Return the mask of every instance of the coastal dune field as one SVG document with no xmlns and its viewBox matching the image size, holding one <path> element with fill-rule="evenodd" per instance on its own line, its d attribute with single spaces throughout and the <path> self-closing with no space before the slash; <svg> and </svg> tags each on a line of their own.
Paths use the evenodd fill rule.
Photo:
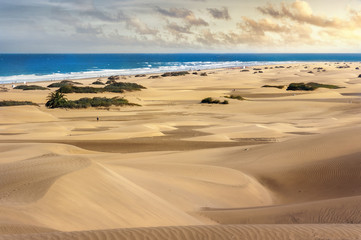
<svg viewBox="0 0 361 240">
<path fill-rule="evenodd" d="M 361 92 L 360 63 L 299 63 L 274 66 L 260 66 L 262 72 L 247 67 L 247 71 L 238 68 L 208 70 L 186 75 L 154 78 L 129 76 L 118 81 L 134 82 L 147 87 L 139 91 L 116 93 L 70 93 L 65 96 L 71 100 L 87 97 L 123 97 L 141 106 L 76 109 L 49 109 L 45 107 L 48 94 L 57 89 L 23 91 L 5 83 L 6 91 L 0 93 L 0 100 L 31 101 L 39 105 L 0 107 L 0 239 L 231 239 L 361 239 Z M 339 89 L 319 88 L 313 91 L 286 91 L 288 84 L 301 82 L 338 85 Z M 199 104 L 207 96 L 230 104 Z M 97 79 L 81 79 L 76 81 L 88 86 Z M 51 81 L 33 83 L 46 88 Z M 200 72 L 206 72 L 208 76 L 201 76 Z M 234 99 L 240 95 L 244 100 Z M 100 78 L 105 83 L 107 78 Z"/>
</svg>

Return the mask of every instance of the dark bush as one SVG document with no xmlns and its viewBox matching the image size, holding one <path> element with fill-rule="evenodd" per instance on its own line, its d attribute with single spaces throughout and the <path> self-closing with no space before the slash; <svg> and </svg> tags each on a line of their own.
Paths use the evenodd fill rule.
<svg viewBox="0 0 361 240">
<path fill-rule="evenodd" d="M 265 85 L 261 87 L 268 88 L 275 88 L 282 89 L 286 86 L 282 85 Z"/>
<path fill-rule="evenodd" d="M 224 96 L 227 98 L 241 100 L 245 100 L 242 96 L 236 95 L 231 95 L 229 96 Z"/>
<path fill-rule="evenodd" d="M 108 80 L 114 80 L 114 81 L 119 79 L 119 76 L 117 75 L 112 76 L 108 77 Z"/>
<path fill-rule="evenodd" d="M 35 85 L 18 85 L 20 86 L 16 86 L 14 89 L 30 90 L 47 90 L 48 88 L 43 87 Z"/>
<path fill-rule="evenodd" d="M 30 101 L 17 101 L 7 100 L 3 100 L 5 101 L 0 101 L 0 107 L 11 106 L 29 105 L 34 105 L 38 106 L 37 104 Z"/>
<path fill-rule="evenodd" d="M 149 79 L 156 79 L 162 77 L 158 75 L 153 75 L 148 78 Z"/>
<path fill-rule="evenodd" d="M 98 80 L 92 83 L 94 85 L 105 85 L 102 81 Z"/>
<path fill-rule="evenodd" d="M 62 99 L 63 100 L 57 103 L 59 104 L 53 105 L 47 102 L 46 106 L 50 108 L 81 108 L 96 107 L 100 107 L 121 106 L 139 106 L 138 104 L 130 103 L 129 103 L 127 99 L 117 97 L 111 98 L 102 97 L 86 98 L 82 98 L 77 100 L 71 101 L 66 99 L 63 94 Z M 52 99 L 57 98 L 56 93 L 49 97 L 49 101 Z"/>
<path fill-rule="evenodd" d="M 228 104 L 230 103 L 226 100 L 225 99 L 222 103 L 220 100 L 214 99 L 210 97 L 206 97 L 208 98 L 204 98 L 201 102 L 203 105 L 203 103 L 212 104 Z"/>
<path fill-rule="evenodd" d="M 296 90 L 311 91 L 316 90 L 317 88 L 321 88 L 338 89 L 342 87 L 340 87 L 335 85 L 323 84 L 316 83 L 312 82 L 308 83 L 292 83 L 288 86 L 287 90 L 296 91 Z"/>
<path fill-rule="evenodd" d="M 105 83 L 107 84 L 111 84 L 116 83 L 116 80 L 112 79 L 110 80 L 109 80 Z"/>
<path fill-rule="evenodd" d="M 60 87 L 57 91 L 61 93 L 94 93 L 105 92 L 104 88 L 100 88 L 88 87 L 79 87 L 71 85 L 65 85 L 61 87 Z"/>
<path fill-rule="evenodd" d="M 208 76 L 206 72 L 204 72 L 199 75 L 201 76 Z"/>
<path fill-rule="evenodd" d="M 162 77 L 177 76 L 183 76 L 187 74 L 189 74 L 189 72 L 185 71 L 181 71 L 177 72 L 168 72 L 161 75 Z"/>
<path fill-rule="evenodd" d="M 117 82 L 115 83 L 114 83 L 104 87 L 105 92 L 106 91 L 113 92 L 121 92 L 125 90 L 128 91 L 138 91 L 142 89 L 146 89 L 145 87 L 136 83 L 124 82 Z"/>
<path fill-rule="evenodd" d="M 79 87 L 71 85 L 65 85 L 56 90 L 62 93 L 92 93 L 113 92 L 122 93 L 125 91 L 138 91 L 146 88 L 143 86 L 135 83 L 123 82 L 115 82 L 102 88 L 88 87 L 89 86 L 83 87 Z"/>
<path fill-rule="evenodd" d="M 53 83 L 47 86 L 48 87 L 52 88 L 56 88 L 61 87 L 65 85 L 73 85 L 75 84 L 82 85 L 82 83 L 72 81 L 68 80 L 63 80 L 63 81 L 55 83 Z"/>
</svg>

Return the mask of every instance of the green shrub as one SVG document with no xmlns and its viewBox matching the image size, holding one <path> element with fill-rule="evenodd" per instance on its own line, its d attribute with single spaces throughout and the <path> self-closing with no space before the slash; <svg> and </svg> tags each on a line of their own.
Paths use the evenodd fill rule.
<svg viewBox="0 0 361 240">
<path fill-rule="evenodd" d="M 107 81 L 106 84 L 111 84 L 116 83 L 116 80 L 115 79 L 111 79 Z"/>
<path fill-rule="evenodd" d="M 124 82 L 116 82 L 104 87 L 105 91 L 112 92 L 123 92 L 123 90 L 130 91 L 138 91 L 142 89 L 146 89 L 145 87 L 136 83 Z"/>
<path fill-rule="evenodd" d="M 30 90 L 47 90 L 48 88 L 43 87 L 35 85 L 18 85 L 20 86 L 16 86 L 14 89 Z"/>
<path fill-rule="evenodd" d="M 105 85 L 102 81 L 98 80 L 92 83 L 94 85 Z"/>
<path fill-rule="evenodd" d="M 68 80 L 63 80 L 63 81 L 55 83 L 53 83 L 47 86 L 47 87 L 52 88 L 56 88 L 61 87 L 65 85 L 73 85 L 75 84 L 82 85 L 82 83 L 72 81 Z"/>
<path fill-rule="evenodd" d="M 241 100 L 245 100 L 242 96 L 236 95 L 231 95 L 229 96 L 224 96 L 227 98 Z"/>
<path fill-rule="evenodd" d="M 189 74 L 189 72 L 185 71 L 181 71 L 177 72 L 168 72 L 161 75 L 162 77 L 177 76 L 183 76 L 187 74 Z"/>
<path fill-rule="evenodd" d="M 228 104 L 230 103 L 226 100 L 225 99 L 222 103 L 220 100 L 214 99 L 210 97 L 206 97 L 208 98 L 204 98 L 201 102 L 203 105 L 203 103 L 212 104 Z"/>
<path fill-rule="evenodd" d="M 83 87 L 78 87 L 73 85 L 67 84 L 63 86 L 60 87 L 57 91 L 61 92 L 62 93 L 94 93 L 111 92 L 122 93 L 125 91 L 138 91 L 142 89 L 145 89 L 145 87 L 136 83 L 122 82 L 117 82 L 106 86 L 103 88 L 87 87 L 89 86 Z"/>
<path fill-rule="evenodd" d="M 72 85 L 65 85 L 61 87 L 56 91 L 58 91 L 62 93 L 95 93 L 104 92 L 107 91 L 103 88 L 99 88 L 89 87 L 88 86 L 84 87 L 79 87 Z"/>
<path fill-rule="evenodd" d="M 77 100 L 71 101 L 73 100 L 67 100 L 62 93 L 55 92 L 50 95 L 49 100 L 46 104 L 47 107 L 52 108 L 78 108 L 99 107 L 121 106 L 140 106 L 137 104 L 131 103 L 126 99 L 117 97 L 111 98 L 102 97 L 86 98 L 82 98 Z M 56 103 L 57 104 L 52 104 L 55 102 L 54 99 L 56 99 Z M 62 96 L 58 95 L 56 94 L 62 94 Z"/>
<path fill-rule="evenodd" d="M 29 105 L 34 105 L 38 106 L 37 104 L 30 101 L 18 101 L 6 100 L 2 100 L 4 101 L 0 101 L 0 107 L 11 106 Z"/>
<path fill-rule="evenodd" d="M 342 87 L 340 87 L 335 85 L 323 84 L 316 83 L 312 82 L 308 83 L 292 83 L 288 86 L 287 90 L 296 91 L 296 90 L 311 91 L 315 90 L 318 88 L 319 88 L 338 89 Z"/>
<path fill-rule="evenodd" d="M 261 87 L 266 88 L 275 88 L 282 89 L 286 86 L 282 85 L 265 85 Z"/>
</svg>

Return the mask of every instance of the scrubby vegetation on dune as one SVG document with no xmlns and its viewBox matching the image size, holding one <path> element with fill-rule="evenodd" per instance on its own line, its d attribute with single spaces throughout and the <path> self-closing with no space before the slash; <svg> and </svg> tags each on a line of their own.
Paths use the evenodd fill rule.
<svg viewBox="0 0 361 240">
<path fill-rule="evenodd" d="M 38 106 L 37 104 L 30 101 L 18 101 L 6 100 L 2 100 L 4 101 L 0 101 L 0 107 L 11 106 L 29 105 L 33 105 Z"/>
<path fill-rule="evenodd" d="M 116 97 L 112 98 L 100 97 L 94 97 L 92 98 L 82 98 L 78 100 L 72 101 L 67 101 L 65 105 L 60 107 L 67 108 L 81 108 L 96 107 L 100 107 L 121 106 L 139 106 L 138 104 L 130 103 L 127 99 Z"/>
<path fill-rule="evenodd" d="M 72 81 L 68 80 L 63 80 L 63 81 L 55 83 L 53 83 L 47 86 L 47 87 L 51 88 L 55 88 L 60 87 L 67 85 L 73 85 L 75 84 L 82 85 L 82 83 Z"/>
<path fill-rule="evenodd" d="M 206 103 L 207 104 L 228 104 L 230 103 L 226 100 L 225 99 L 222 103 L 220 100 L 214 99 L 210 97 L 206 97 L 208 98 L 204 98 L 201 102 L 202 104 Z"/>
<path fill-rule="evenodd" d="M 246 99 L 241 96 L 237 95 L 231 95 L 229 96 L 225 96 L 226 98 L 233 99 L 241 100 L 245 100 Z"/>
<path fill-rule="evenodd" d="M 136 83 L 124 82 L 116 82 L 114 83 L 109 85 L 103 88 L 109 90 L 115 89 L 119 89 L 118 88 L 123 90 L 130 91 L 138 91 L 142 89 L 146 89 L 147 88 L 141 85 Z"/>
<path fill-rule="evenodd" d="M 296 91 L 296 90 L 311 91 L 315 90 L 318 88 L 319 88 L 338 89 L 342 87 L 340 87 L 335 85 L 326 84 L 322 84 L 311 82 L 307 83 L 292 83 L 288 86 L 287 90 Z"/>
<path fill-rule="evenodd" d="M 56 91 L 56 92 L 51 93 L 48 97 L 48 101 L 45 105 L 49 108 L 78 108 L 99 107 L 122 106 L 139 106 L 138 104 L 130 103 L 127 99 L 116 97 L 112 98 L 100 97 L 87 98 L 83 98 L 76 100 L 68 100 L 65 96 L 65 94 Z"/>
<path fill-rule="evenodd" d="M 136 83 L 120 82 L 116 82 L 103 87 L 105 88 L 87 87 L 79 87 L 72 85 L 65 85 L 59 88 L 58 91 L 62 93 L 94 93 L 111 92 L 122 93 L 125 91 L 138 91 L 142 89 L 145 89 L 145 87 Z"/>
<path fill-rule="evenodd" d="M 98 80 L 92 83 L 94 85 L 105 85 L 102 81 Z"/>
<path fill-rule="evenodd" d="M 275 88 L 282 89 L 286 86 L 282 85 L 265 85 L 261 87 L 266 88 Z"/>
<path fill-rule="evenodd" d="M 180 71 L 178 72 L 168 72 L 161 75 L 162 77 L 177 76 L 183 76 L 189 74 L 189 72 L 185 71 Z"/>
<path fill-rule="evenodd" d="M 48 88 L 43 87 L 35 85 L 18 85 L 20 86 L 16 86 L 14 89 L 30 90 L 48 90 Z"/>
<path fill-rule="evenodd" d="M 86 87 L 79 87 L 71 85 L 65 85 L 61 87 L 57 90 L 57 91 L 61 93 L 94 93 L 105 92 L 104 88 Z M 122 90 L 121 92 L 123 92 Z"/>
</svg>

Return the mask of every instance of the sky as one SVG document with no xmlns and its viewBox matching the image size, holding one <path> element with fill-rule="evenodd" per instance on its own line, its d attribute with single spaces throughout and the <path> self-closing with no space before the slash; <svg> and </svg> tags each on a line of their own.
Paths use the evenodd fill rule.
<svg viewBox="0 0 361 240">
<path fill-rule="evenodd" d="M 361 53 L 361 0 L 291 0 L 277 1 L 256 0 L 250 1 L 234 0 L 96 0 L 0 0 L 0 53 L 194 53 L 309 53 L 318 52 Z"/>
</svg>

